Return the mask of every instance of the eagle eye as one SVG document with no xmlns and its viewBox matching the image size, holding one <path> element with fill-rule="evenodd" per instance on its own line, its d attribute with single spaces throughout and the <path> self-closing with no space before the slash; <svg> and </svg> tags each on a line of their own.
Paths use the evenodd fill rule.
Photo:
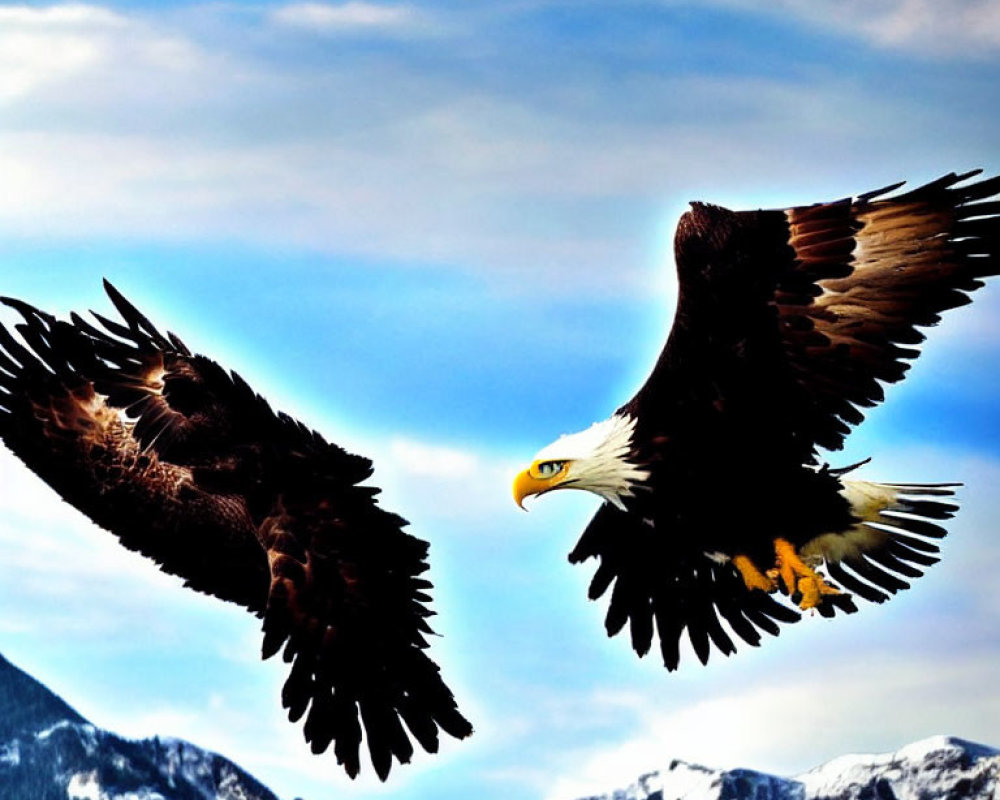
<svg viewBox="0 0 1000 800">
<path fill-rule="evenodd" d="M 565 464 L 565 461 L 544 461 L 538 463 L 536 468 L 539 478 L 550 478 L 562 470 Z"/>
</svg>

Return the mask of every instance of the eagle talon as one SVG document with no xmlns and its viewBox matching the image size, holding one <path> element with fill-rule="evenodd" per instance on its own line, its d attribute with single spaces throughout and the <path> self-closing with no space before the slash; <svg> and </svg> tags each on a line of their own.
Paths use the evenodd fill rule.
<svg viewBox="0 0 1000 800">
<path fill-rule="evenodd" d="M 780 583 L 791 598 L 802 610 L 812 609 L 821 605 L 824 595 L 840 594 L 840 590 L 826 583 L 822 576 L 805 563 L 797 554 L 794 545 L 781 538 L 773 540 L 776 558 L 776 567 L 768 571 L 768 575 L 774 573 L 776 577 L 780 576 Z"/>
<path fill-rule="evenodd" d="M 769 572 L 763 574 L 748 557 L 743 555 L 737 555 L 732 560 L 733 565 L 737 568 L 748 590 L 759 589 L 767 593 L 773 593 L 779 586 Z"/>
<path fill-rule="evenodd" d="M 780 580 L 781 576 L 780 569 L 773 567 L 766 571 L 766 576 L 775 583 L 777 588 L 781 590 L 783 593 L 787 593 L 785 585 Z"/>
</svg>

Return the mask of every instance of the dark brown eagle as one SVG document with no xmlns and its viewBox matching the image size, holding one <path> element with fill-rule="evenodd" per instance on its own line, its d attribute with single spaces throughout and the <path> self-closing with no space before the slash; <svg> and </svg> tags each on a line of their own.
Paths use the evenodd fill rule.
<svg viewBox="0 0 1000 800">
<path fill-rule="evenodd" d="M 405 764 L 414 752 L 411 737 L 430 753 L 438 749 L 438 728 L 460 739 L 473 732 L 426 651 L 428 627 L 427 543 L 402 531 L 407 521 L 377 506 L 378 489 L 360 484 L 372 474 L 372 462 L 340 448 L 285 414 L 277 413 L 239 377 L 204 356 L 194 355 L 174 334 L 163 335 L 106 281 L 104 285 L 124 324 L 95 314 L 100 328 L 73 314 L 67 323 L 16 299 L 4 298 L 25 320 L 16 326 L 21 342 L 0 324 L 0 435 L 6 445 L 70 504 L 193 589 L 240 605 L 263 619 L 263 658 L 281 650 L 291 669 L 281 696 L 292 722 L 305 716 L 304 735 L 316 754 L 333 744 L 334 755 L 353 779 L 357 774 L 363 733 L 376 774 L 384 781 L 394 758 Z"/>
<path fill-rule="evenodd" d="M 817 448 L 839 450 L 851 426 L 863 421 L 861 410 L 883 400 L 883 384 L 901 381 L 924 336 L 917 328 L 937 324 L 942 312 L 969 302 L 968 294 L 1000 270 L 1000 178 L 968 183 L 979 171 L 947 176 L 909 192 L 886 197 L 902 183 L 841 201 L 788 209 L 736 212 L 698 202 L 681 218 L 674 242 L 680 292 L 673 327 L 651 375 L 635 396 L 607 420 L 546 446 L 514 481 L 515 500 L 561 488 L 587 489 L 605 499 L 569 556 L 571 562 L 599 559 L 588 593 L 592 600 L 612 589 L 605 625 L 610 636 L 629 624 L 633 648 L 642 656 L 651 648 L 655 626 L 665 667 L 676 669 L 684 630 L 703 664 L 714 646 L 727 655 L 735 651 L 731 632 L 752 646 L 800 614 L 771 596 L 779 589 L 804 608 L 826 615 L 857 610 L 846 590 L 881 603 L 935 562 L 942 525 L 958 507 L 945 500 L 955 485 L 888 484 L 844 479 L 851 468 L 820 466 Z"/>
</svg>

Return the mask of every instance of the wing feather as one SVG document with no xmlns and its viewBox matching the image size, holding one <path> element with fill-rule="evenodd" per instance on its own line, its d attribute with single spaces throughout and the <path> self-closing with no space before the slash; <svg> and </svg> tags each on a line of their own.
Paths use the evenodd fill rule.
<svg viewBox="0 0 1000 800">
<path fill-rule="evenodd" d="M 103 527 L 113 532 L 127 548 L 139 551 L 156 561 L 164 571 L 181 577 L 190 588 L 250 607 L 259 602 L 260 582 L 266 579 L 267 565 L 250 520 L 235 497 L 207 493 L 195 483 L 190 467 L 164 460 L 157 452 L 146 451 L 130 433 L 131 424 L 74 367 L 90 357 L 88 343 L 69 325 L 25 305 L 4 300 L 25 316 L 20 332 L 35 352 L 20 345 L 4 326 L 0 326 L 0 340 L 6 364 L 0 384 L 6 396 L 0 407 L 0 435 L 7 446 L 65 499 Z M 218 563 L 232 564 L 220 582 Z"/>
<path fill-rule="evenodd" d="M 633 646 L 641 658 L 650 649 L 655 628 L 664 665 L 669 671 L 678 668 L 680 657 L 679 643 L 685 631 L 699 660 L 706 664 L 713 645 L 724 655 L 734 654 L 736 647 L 722 623 L 724 619 L 740 639 L 754 646 L 759 644 L 762 630 L 774 636 L 779 633 L 778 622 L 790 623 L 799 620 L 799 614 L 761 592 L 749 592 L 729 565 L 714 563 L 704 552 L 689 554 L 663 537 L 658 536 L 633 514 L 605 503 L 596 513 L 568 558 L 573 564 L 593 557 L 599 558 L 598 571 L 591 585 L 590 599 L 597 599 L 613 585 L 605 623 L 608 636 L 616 635 L 628 622 Z"/>
<path fill-rule="evenodd" d="M 961 186 L 974 173 L 952 174 L 899 196 L 886 198 L 880 192 L 849 201 L 764 213 L 784 215 L 787 221 L 789 262 L 776 281 L 774 299 L 789 366 L 805 396 L 805 413 L 798 423 L 814 445 L 838 450 L 849 429 L 864 418 L 858 407 L 871 407 L 885 396 L 878 382 L 891 383 L 901 380 L 920 351 L 908 346 L 920 343 L 925 336 L 916 328 L 935 325 L 944 311 L 969 303 L 968 293 L 983 285 L 981 278 L 996 274 L 1000 266 L 1000 221 L 997 203 L 975 203 L 1000 191 L 1000 177 Z M 805 303 L 790 300 L 805 294 L 811 298 Z"/>
<path fill-rule="evenodd" d="M 303 731 L 315 753 L 334 745 L 334 755 L 352 777 L 360 770 L 359 748 L 365 739 L 376 773 L 385 780 L 393 760 L 408 762 L 414 750 L 403 723 L 426 750 L 436 750 L 438 728 L 461 739 L 472 731 L 427 653 L 428 616 L 427 543 L 403 531 L 407 521 L 377 506 L 375 488 L 358 485 L 373 473 L 370 460 L 348 453 L 286 414 L 276 413 L 241 377 L 188 350 L 175 334 L 164 335 L 110 284 L 106 290 L 122 321 L 95 314 L 96 325 L 74 314 L 66 323 L 10 297 L 2 300 L 22 316 L 17 338 L 0 324 L 0 435 L 11 450 L 69 501 L 131 549 L 139 550 L 194 589 L 240 604 L 263 619 L 263 654 L 266 659 L 281 650 L 290 667 L 281 697 L 293 722 L 305 717 Z"/>
</svg>

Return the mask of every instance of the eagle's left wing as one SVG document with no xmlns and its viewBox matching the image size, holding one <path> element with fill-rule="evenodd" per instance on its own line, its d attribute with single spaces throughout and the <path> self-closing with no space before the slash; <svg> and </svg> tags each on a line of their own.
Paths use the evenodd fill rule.
<svg viewBox="0 0 1000 800">
<path fill-rule="evenodd" d="M 737 651 L 729 629 L 745 642 L 758 647 L 764 634 L 779 635 L 779 624 L 799 621 L 799 614 L 763 592 L 749 592 L 731 566 L 685 550 L 683 543 L 648 526 L 641 515 L 623 512 L 607 502 L 599 508 L 568 557 L 571 563 L 580 563 L 595 556 L 600 562 L 588 588 L 588 599 L 595 600 L 612 588 L 604 626 L 609 637 L 618 634 L 627 624 L 633 649 L 642 657 L 650 650 L 656 633 L 663 664 L 669 671 L 677 668 L 680 661 L 680 644 L 685 632 L 700 662 L 707 663 L 713 647 L 727 656 Z M 729 631 L 720 622 L 728 623 Z"/>
<path fill-rule="evenodd" d="M 472 731 L 426 651 L 429 582 L 425 579 L 427 543 L 402 531 L 406 521 L 376 505 L 377 489 L 358 485 L 371 475 L 371 461 L 348 453 L 286 415 L 276 413 L 238 377 L 203 356 L 193 355 L 172 333 L 164 336 L 112 287 L 106 287 L 124 323 L 97 316 L 100 328 L 75 315 L 68 324 L 17 300 L 4 300 L 22 314 L 21 343 L 0 325 L 0 434 L 7 445 L 67 500 L 118 537 L 123 544 L 154 559 L 165 571 L 181 576 L 189 587 L 238 603 L 264 619 L 264 657 L 282 649 L 291 669 L 282 697 L 293 721 L 305 716 L 305 735 L 316 753 L 330 746 L 351 777 L 358 773 L 362 727 L 376 772 L 385 779 L 393 757 L 405 763 L 413 753 L 410 735 L 431 753 L 438 748 L 438 728 L 461 739 Z"/>
</svg>

